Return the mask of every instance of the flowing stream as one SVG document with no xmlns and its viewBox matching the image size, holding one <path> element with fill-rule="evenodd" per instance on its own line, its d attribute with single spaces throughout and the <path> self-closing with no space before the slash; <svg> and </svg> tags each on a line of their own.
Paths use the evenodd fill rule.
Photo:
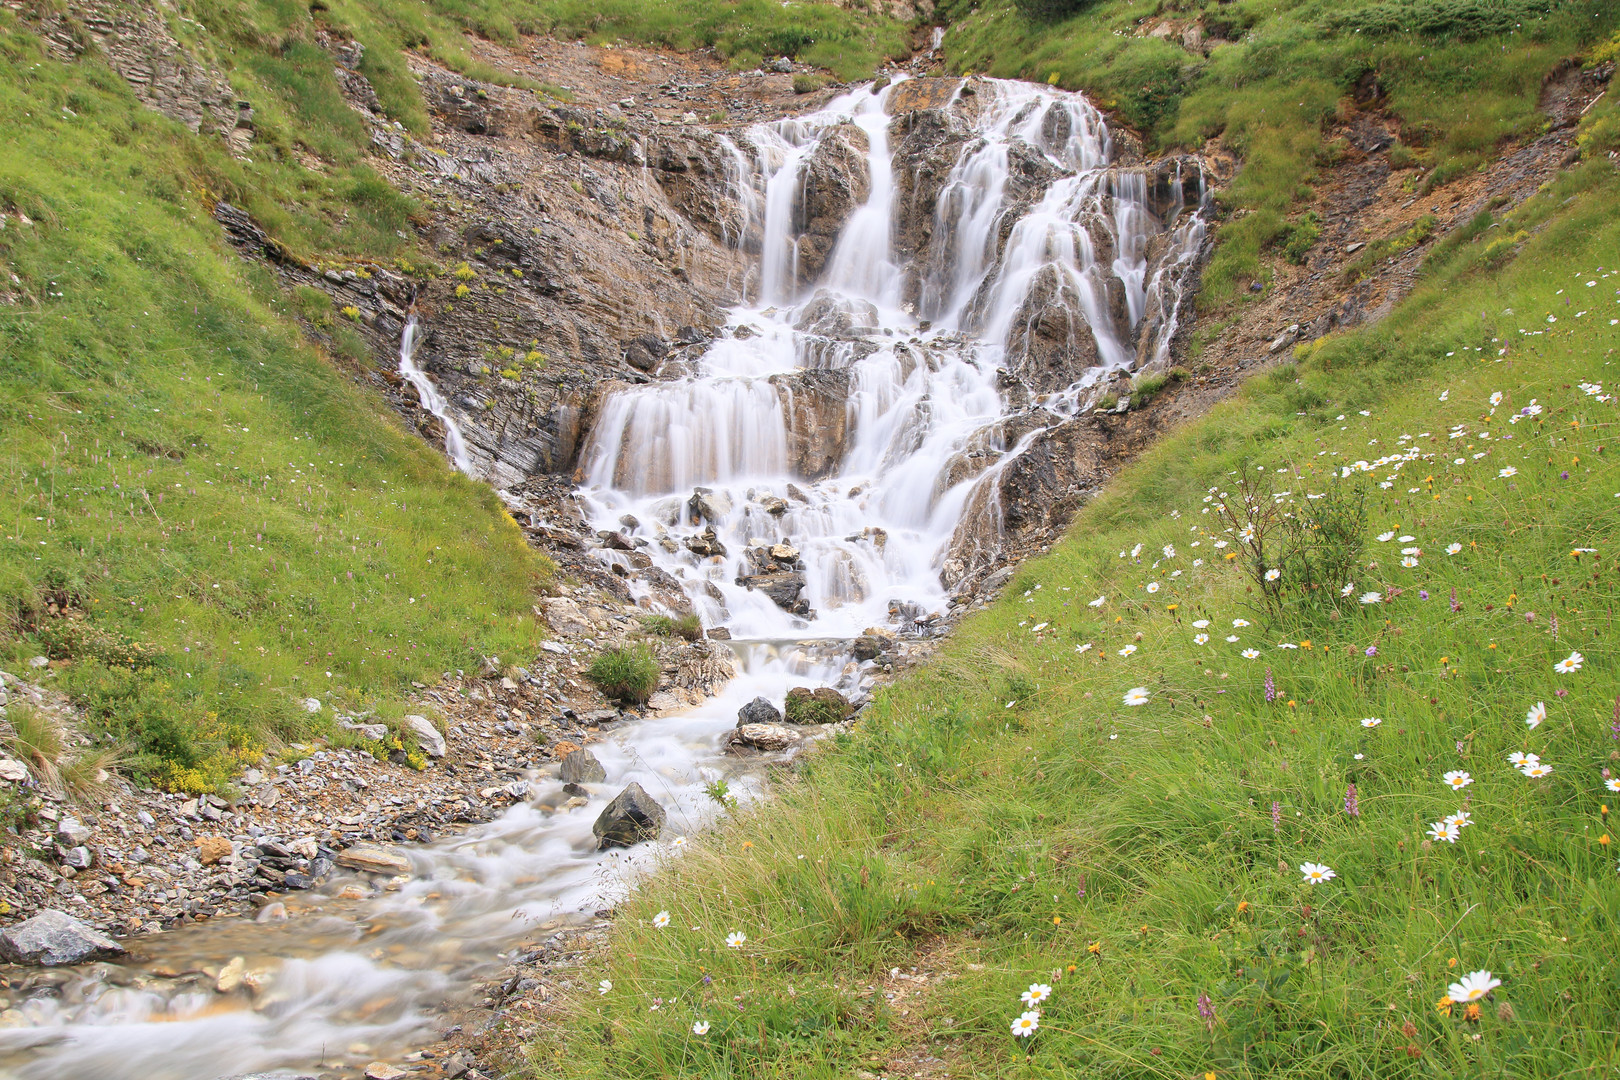
<svg viewBox="0 0 1620 1080">
<path fill-rule="evenodd" d="M 940 571 L 967 517 L 997 513 L 996 480 L 1040 431 L 1087 407 L 1087 389 L 1109 370 L 1163 360 L 1174 330 L 1182 276 L 1203 238 L 1201 205 L 1150 214 L 1146 173 L 1116 167 L 1104 118 L 1079 96 L 1025 84 L 975 80 L 977 100 L 948 106 L 970 129 L 936 201 L 933 246 L 910 291 L 894 250 L 899 200 L 889 102 L 900 84 L 853 90 L 814 114 L 733 133 L 735 199 L 762 252 L 746 298 L 688 377 L 620 390 L 602 405 L 583 459 L 580 499 L 598 528 L 624 532 L 630 546 L 679 582 L 706 627 L 729 630 L 739 676 L 705 704 L 620 727 L 593 748 L 609 774 L 584 807 L 569 813 L 554 768 L 534 773 L 528 799 L 470 833 L 408 848 L 410 879 L 383 884 L 343 874 L 288 903 L 287 921 L 218 920 L 137 942 L 138 960 L 73 968 L 55 992 L 22 999 L 0 1019 L 0 1078 L 193 1080 L 354 1068 L 433 1042 L 477 981 L 500 969 L 504 952 L 610 904 L 713 812 L 702 785 L 723 776 L 746 799 L 760 795 L 756 769 L 722 752 L 741 705 L 760 695 L 780 705 L 789 687 L 833 685 L 857 700 L 871 687 L 873 665 L 854 662 L 849 642 L 868 629 L 914 635 L 950 602 Z M 1089 335 L 1097 362 L 1071 385 L 1048 394 L 1024 436 L 1007 446 L 1000 426 L 1011 410 L 1001 376 L 1040 291 Z M 818 275 L 804 273 L 800 206 L 808 167 L 825 140 L 854 130 L 862 134 L 869 193 L 848 215 Z M 663 839 L 627 850 L 597 853 L 590 826 L 605 801 L 636 780 L 670 812 Z M 448 454 L 466 470 L 467 447 L 435 386 L 414 364 L 415 319 L 401 342 L 400 369 L 445 428 Z M 1035 154 L 1054 177 L 1042 192 L 1013 199 L 1011 162 Z M 241 956 L 258 987 L 220 995 L 202 968 L 217 970 Z M 831 407 L 808 403 L 810 373 L 841 388 Z"/>
</svg>

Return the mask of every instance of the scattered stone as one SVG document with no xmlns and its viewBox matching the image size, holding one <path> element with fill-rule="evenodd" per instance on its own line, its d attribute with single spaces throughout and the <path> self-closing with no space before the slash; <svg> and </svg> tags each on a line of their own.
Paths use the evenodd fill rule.
<svg viewBox="0 0 1620 1080">
<path fill-rule="evenodd" d="M 92 866 L 94 859 L 90 850 L 86 847 L 81 845 L 72 848 L 66 851 L 62 858 L 62 865 L 76 870 L 86 870 Z"/>
<path fill-rule="evenodd" d="M 320 712 L 322 705 L 320 700 L 314 697 L 310 697 L 303 700 L 302 706 L 306 712 L 312 714 Z"/>
<path fill-rule="evenodd" d="M 731 634 L 728 628 L 724 627 L 713 627 L 707 630 L 707 637 L 712 640 L 731 640 Z"/>
<path fill-rule="evenodd" d="M 243 956 L 235 956 L 221 969 L 215 984 L 216 991 L 222 994 L 229 994 L 242 984 L 246 971 L 246 962 Z"/>
<path fill-rule="evenodd" d="M 49 666 L 49 661 L 47 657 L 43 656 L 34 656 L 27 661 L 29 668 L 41 669 Z"/>
<path fill-rule="evenodd" d="M 14 963 L 58 966 L 123 956 L 127 950 L 115 940 L 63 912 L 53 909 L 46 909 L 24 922 L 0 931 L 0 958 Z"/>
<path fill-rule="evenodd" d="M 375 1061 L 367 1064 L 364 1075 L 368 1080 L 399 1080 L 408 1075 L 404 1069 L 379 1061 Z"/>
<path fill-rule="evenodd" d="M 72 845 L 84 844 L 91 838 L 92 832 L 76 818 L 69 816 L 64 816 L 59 821 L 56 828 L 57 835 L 65 844 Z"/>
<path fill-rule="evenodd" d="M 789 724 L 828 724 L 841 722 L 853 714 L 853 707 L 844 695 L 829 687 L 816 688 L 796 687 L 789 690 L 786 700 L 785 719 Z"/>
<path fill-rule="evenodd" d="M 879 638 L 864 634 L 854 640 L 852 651 L 857 660 L 866 661 L 875 659 L 881 653 L 885 643 Z"/>
<path fill-rule="evenodd" d="M 574 750 L 561 760 L 560 777 L 566 784 L 602 783 L 608 779 L 605 769 L 598 759 L 589 751 L 582 748 Z"/>
<path fill-rule="evenodd" d="M 460 1080 L 474 1067 L 475 1061 L 472 1055 L 465 1050 L 461 1050 L 451 1055 L 446 1061 L 443 1067 L 445 1080 Z"/>
<path fill-rule="evenodd" d="M 729 739 L 729 743 L 750 746 L 763 751 L 780 751 L 791 747 L 802 741 L 802 736 L 791 728 L 781 723 L 744 723 L 735 729 Z"/>
<path fill-rule="evenodd" d="M 748 725 L 762 725 L 779 724 L 782 720 L 782 713 L 769 701 L 762 697 L 756 697 L 738 711 L 738 728 Z"/>
<path fill-rule="evenodd" d="M 220 836 L 202 836 L 196 840 L 199 860 L 205 865 L 213 865 L 228 857 L 232 854 L 233 848 L 230 840 Z"/>
<path fill-rule="evenodd" d="M 411 861 L 403 854 L 391 848 L 370 844 L 357 844 L 346 849 L 336 856 L 335 865 L 364 872 L 395 875 L 411 873 Z"/>
<path fill-rule="evenodd" d="M 0 758 L 0 779 L 12 782 L 24 782 L 30 777 L 27 767 L 18 760 L 6 758 Z"/>
<path fill-rule="evenodd" d="M 597 837 L 599 850 L 615 846 L 628 847 L 644 840 L 656 838 L 662 830 L 666 815 L 665 811 L 638 783 L 632 782 L 606 806 L 593 825 L 593 833 Z"/>
<path fill-rule="evenodd" d="M 371 724 L 342 721 L 340 726 L 372 741 L 381 741 L 386 738 L 388 729 L 386 725 L 381 723 Z"/>
<path fill-rule="evenodd" d="M 432 758 L 443 758 L 447 752 L 447 745 L 444 737 L 425 716 L 411 714 L 403 718 L 404 726 L 415 739 L 422 751 Z"/>
</svg>

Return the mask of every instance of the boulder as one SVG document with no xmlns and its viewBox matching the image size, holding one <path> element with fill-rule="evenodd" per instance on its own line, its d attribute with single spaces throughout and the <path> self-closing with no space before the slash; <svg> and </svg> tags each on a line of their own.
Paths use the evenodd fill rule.
<svg viewBox="0 0 1620 1080">
<path fill-rule="evenodd" d="M 115 940 L 61 911 L 48 908 L 24 922 L 0 931 L 0 958 L 13 963 L 52 966 L 74 964 L 92 960 L 111 959 L 125 954 L 127 950 Z"/>
<path fill-rule="evenodd" d="M 762 751 L 773 752 L 787 749 L 801 742 L 803 737 L 791 728 L 781 723 L 750 723 L 741 725 L 733 731 L 728 740 L 729 744 L 752 747 Z"/>
<path fill-rule="evenodd" d="M 668 352 L 668 348 L 662 340 L 653 335 L 642 335 L 632 339 L 624 348 L 624 358 L 627 364 L 643 372 L 652 372 Z"/>
<path fill-rule="evenodd" d="M 225 837 L 215 836 L 201 836 L 196 841 L 199 860 L 205 865 L 212 865 L 231 855 L 233 850 L 231 841 Z"/>
<path fill-rule="evenodd" d="M 718 556 L 723 557 L 727 554 L 727 549 L 719 539 L 713 527 L 709 526 L 701 533 L 687 537 L 684 543 L 687 549 L 700 557 Z"/>
<path fill-rule="evenodd" d="M 0 779 L 12 782 L 19 782 L 26 781 L 29 776 L 28 769 L 22 762 L 8 758 L 0 758 Z"/>
<path fill-rule="evenodd" d="M 862 661 L 873 660 L 881 653 L 884 643 L 880 638 L 863 634 L 854 640 L 852 650 L 856 659 Z"/>
<path fill-rule="evenodd" d="M 722 522 L 733 510 L 733 502 L 728 494 L 703 487 L 697 487 L 688 501 L 687 506 L 693 522 L 701 520 L 712 524 Z"/>
<path fill-rule="evenodd" d="M 426 717 L 419 715 L 406 715 L 403 719 L 403 724 L 408 733 L 413 736 L 421 750 L 430 757 L 441 758 L 447 754 L 447 745 L 444 737 Z"/>
<path fill-rule="evenodd" d="M 782 720 L 782 714 L 770 701 L 763 697 L 757 697 L 740 709 L 738 715 L 738 726 L 780 724 Z"/>
<path fill-rule="evenodd" d="M 84 844 L 91 838 L 91 830 L 74 817 L 70 816 L 65 816 L 60 819 L 56 829 L 57 835 L 65 845 L 72 846 Z"/>
<path fill-rule="evenodd" d="M 402 853 L 392 848 L 373 844 L 356 844 L 339 853 L 335 859 L 336 865 L 363 872 L 393 875 L 409 874 L 411 870 L 410 860 Z"/>
<path fill-rule="evenodd" d="M 852 715 L 854 710 L 844 695 L 829 687 L 812 689 L 805 687 L 796 687 L 788 691 L 785 709 L 785 720 L 791 724 L 828 724 L 840 722 Z"/>
<path fill-rule="evenodd" d="M 810 611 L 808 601 L 801 599 L 801 594 L 806 585 L 806 575 L 798 570 L 738 576 L 736 583 L 751 590 L 757 589 L 763 592 L 779 607 L 793 614 L 807 615 Z"/>
<path fill-rule="evenodd" d="M 606 806 L 592 826 L 599 850 L 615 847 L 628 847 L 642 841 L 656 838 L 662 830 L 666 815 L 664 809 L 638 783 L 632 782 Z"/>
<path fill-rule="evenodd" d="M 560 777 L 566 784 L 602 783 L 608 779 L 605 769 L 598 759 L 589 751 L 584 749 L 576 749 L 561 760 Z"/>
</svg>

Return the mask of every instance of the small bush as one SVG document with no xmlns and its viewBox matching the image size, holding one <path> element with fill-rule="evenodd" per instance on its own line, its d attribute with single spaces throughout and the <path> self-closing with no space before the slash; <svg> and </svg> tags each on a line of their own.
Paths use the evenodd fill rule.
<svg viewBox="0 0 1620 1080">
<path fill-rule="evenodd" d="M 1305 265 L 1310 250 L 1321 236 L 1321 218 L 1313 211 L 1308 211 L 1300 220 L 1291 224 L 1283 235 L 1280 244 L 1283 255 L 1290 262 L 1296 265 Z"/>
<path fill-rule="evenodd" d="M 1155 398 L 1171 380 L 1167 374 L 1157 373 L 1144 373 L 1136 376 L 1131 383 L 1131 399 L 1133 407 L 1142 407 Z"/>
<path fill-rule="evenodd" d="M 784 717 L 788 723 L 799 725 L 821 725 L 838 723 L 848 718 L 849 710 L 846 700 L 835 691 L 824 687 L 813 691 L 804 687 L 795 687 L 788 692 L 784 706 Z"/>
<path fill-rule="evenodd" d="M 659 666 L 651 651 L 644 646 L 632 646 L 626 648 L 609 650 L 597 655 L 587 672 L 587 676 L 607 698 L 631 704 L 643 704 L 658 686 Z"/>
<path fill-rule="evenodd" d="M 1064 19 L 1079 13 L 1092 5 L 1095 0 L 1014 0 L 1014 7 L 1027 19 L 1033 22 L 1049 22 Z"/>
<path fill-rule="evenodd" d="M 824 88 L 827 80 L 818 75 L 807 73 L 794 74 L 792 85 L 795 93 L 801 95 L 813 93 Z"/>
</svg>

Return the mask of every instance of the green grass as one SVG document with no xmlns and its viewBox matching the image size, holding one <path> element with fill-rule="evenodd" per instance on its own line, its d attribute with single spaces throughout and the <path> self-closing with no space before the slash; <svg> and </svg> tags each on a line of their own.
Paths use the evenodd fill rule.
<svg viewBox="0 0 1620 1080">
<path fill-rule="evenodd" d="M 587 678 L 608 698 L 630 704 L 643 704 L 658 687 L 659 665 L 651 650 L 644 645 L 632 645 L 626 647 L 606 650 L 595 657 L 586 673 Z"/>
<path fill-rule="evenodd" d="M 284 297 L 271 275 L 230 251 L 201 191 L 222 180 L 254 182 L 255 171 L 137 103 L 122 80 L 92 59 L 68 66 L 51 61 L 8 12 L 0 11 L 0 120 L 9 144 L 0 161 L 0 297 L 0 647 L 0 664 L 9 668 L 40 652 L 64 662 L 56 682 L 87 708 L 99 743 L 123 751 L 134 776 L 173 788 L 212 789 L 262 749 L 327 728 L 331 709 L 313 718 L 297 705 L 306 696 L 397 717 L 412 686 L 495 654 L 517 661 L 544 636 L 531 604 L 550 573 L 487 488 L 452 473 L 441 454 L 401 427 L 383 400 L 354 386 L 300 339 L 293 311 L 315 312 L 310 296 Z M 365 244 L 366 232 L 338 230 L 328 242 Z"/>
<path fill-rule="evenodd" d="M 956 22 L 946 40 L 947 58 L 954 69 L 1048 81 L 1087 92 L 1156 148 L 1201 147 L 1218 138 L 1242 159 L 1242 170 L 1218 196 L 1224 215 L 1199 297 L 1201 310 L 1216 311 L 1240 299 L 1253 281 L 1265 281 L 1267 252 L 1298 259 L 1305 236 L 1290 215 L 1295 203 L 1309 196 L 1321 164 L 1335 152 L 1324 140 L 1324 126 L 1351 113 L 1353 92 L 1364 77 L 1376 78 L 1387 108 L 1401 123 L 1402 152 L 1425 171 L 1413 184 L 1422 191 L 1481 166 L 1504 140 L 1535 132 L 1543 121 L 1535 110 L 1543 78 L 1557 63 L 1601 43 L 1620 27 L 1620 10 L 1604 0 L 1409 0 L 1396 4 L 1360 0 L 1235 0 L 1195 0 L 1146 6 L 1127 0 L 1101 0 L 1063 21 L 1030 20 L 1017 13 L 1011 0 L 953 1 L 941 7 Z M 1139 34 L 1139 23 L 1154 14 L 1188 23 L 1202 18 L 1206 31 L 1227 39 L 1206 58 L 1171 40 Z"/>
<path fill-rule="evenodd" d="M 934 1053 L 952 1062 L 950 1076 L 1243 1077 L 1600 1076 L 1620 1065 L 1620 970 L 1613 953 L 1620 893 L 1603 770 L 1615 767 L 1620 476 L 1615 443 L 1620 304 L 1620 178 L 1606 159 L 1566 174 L 1532 201 L 1431 258 L 1415 293 L 1378 327 L 1327 339 L 1171 436 L 1115 478 L 1051 554 L 1023 566 L 1018 587 L 963 624 L 935 660 L 879 694 L 858 724 L 760 803 L 689 845 L 619 908 L 615 936 L 577 981 L 613 987 L 577 998 L 557 1040 L 533 1048 L 538 1072 L 561 1077 L 845 1077 Z M 1275 606 L 1246 572 L 1217 504 L 1242 512 L 1240 476 L 1312 515 L 1299 539 L 1320 567 L 1355 558 L 1351 598 L 1279 578 Z M 1504 980 L 1477 1020 L 1436 1010 L 1450 982 L 1481 968 Z M 1307 495 L 1363 492 L 1366 535 L 1313 540 L 1308 527 L 1358 521 L 1353 498 L 1336 507 Z M 1008 1034 L 1032 983 L 1054 987 L 1033 1040 Z M 1427 826 L 1465 805 L 1474 818 L 1456 844 L 1430 841 Z M 1495 234 L 1528 233 L 1498 272 L 1485 254 Z M 1555 771 L 1533 780 L 1509 767 L 1509 752 L 1538 753 Z M 1301 863 L 1327 863 L 1338 875 L 1324 886 L 1303 883 Z M 1576 674 L 1554 671 L 1575 650 L 1586 658 Z M 930 973 L 926 984 L 889 977 L 892 969 Z M 1538 701 L 1549 715 L 1532 731 L 1524 716 Z M 1455 769 L 1474 779 L 1458 792 L 1442 779 Z M 1416 567 L 1402 566 L 1402 546 L 1421 548 Z M 1355 468 L 1411 450 L 1413 460 Z"/>
</svg>

